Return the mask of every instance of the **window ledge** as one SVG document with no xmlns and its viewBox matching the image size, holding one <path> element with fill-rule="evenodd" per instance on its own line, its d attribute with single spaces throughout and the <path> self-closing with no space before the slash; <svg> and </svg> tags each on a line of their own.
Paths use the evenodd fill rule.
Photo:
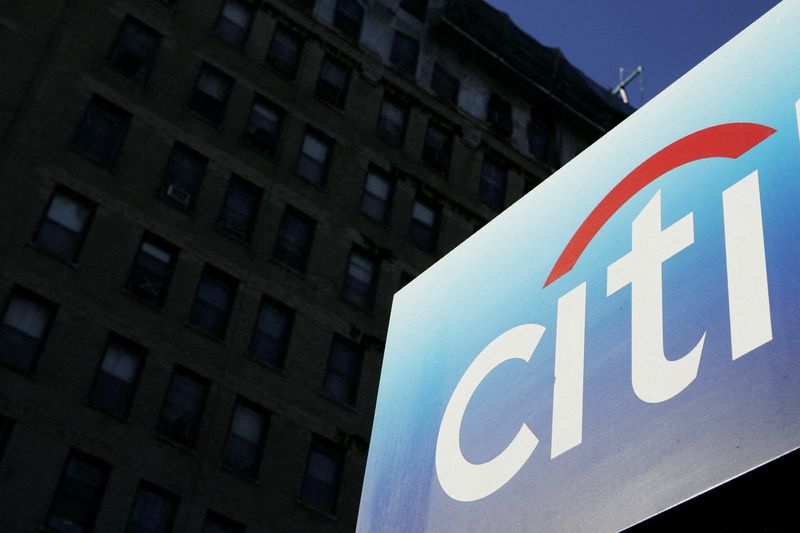
<svg viewBox="0 0 800 533">
<path fill-rule="evenodd" d="M 340 301 L 345 303 L 352 308 L 361 312 L 371 317 L 371 318 L 375 318 L 374 305 L 373 303 L 373 309 L 363 307 L 346 299 L 343 294 L 340 293 L 339 298 Z"/>
<path fill-rule="evenodd" d="M 236 243 L 242 246 L 248 250 L 248 252 L 252 253 L 252 243 L 251 239 L 247 239 L 239 237 L 231 233 L 224 230 L 223 226 L 215 222 L 212 226 L 214 230 L 231 241 Z"/>
<path fill-rule="evenodd" d="M 302 498 L 296 497 L 296 503 L 301 506 L 322 516 L 334 521 L 338 521 L 338 516 L 334 514 L 331 514 L 317 507 L 312 504 L 308 503 L 301 499 Z"/>
<path fill-rule="evenodd" d="M 279 367 L 275 365 L 265 362 L 259 362 L 249 351 L 245 353 L 244 357 L 259 367 L 267 369 L 271 372 L 277 375 L 282 379 L 286 379 L 285 369 L 283 366 Z"/>
<path fill-rule="evenodd" d="M 258 478 L 259 477 L 254 477 L 228 466 L 221 462 L 219 462 L 218 465 L 220 470 L 242 481 L 255 486 L 260 486 L 262 485 Z"/>
<path fill-rule="evenodd" d="M 320 391 L 320 396 L 325 399 L 352 413 L 357 414 L 358 412 L 356 406 L 345 403 L 334 397 L 328 394 L 323 391 Z"/>
<path fill-rule="evenodd" d="M 242 146 L 268 160 L 274 162 L 276 159 L 277 145 L 280 144 L 280 141 L 276 142 L 276 147 L 269 149 L 265 149 L 263 150 L 256 147 L 253 143 L 248 141 L 246 137 L 243 135 L 239 137 L 239 141 Z"/>
<path fill-rule="evenodd" d="M 193 324 L 187 320 L 184 321 L 184 326 L 189 329 L 202 336 L 214 342 L 223 346 L 225 345 L 225 339 L 215 336 L 212 334 L 207 332 L 198 326 Z"/>
<path fill-rule="evenodd" d="M 270 256 L 269 260 L 271 264 L 290 272 L 302 279 L 307 281 L 307 275 L 305 271 L 301 271 L 283 262 L 276 259 L 272 256 Z"/>
<path fill-rule="evenodd" d="M 164 306 L 161 306 L 137 295 L 129 290 L 124 286 L 120 289 L 120 293 L 133 300 L 147 307 L 156 312 L 163 314 L 164 312 Z"/>
<path fill-rule="evenodd" d="M 93 403 L 84 397 L 81 403 L 86 407 L 91 409 L 96 412 L 100 413 L 105 416 L 107 416 L 122 424 L 127 425 L 131 425 L 130 417 L 123 417 L 109 411 L 98 405 Z"/>
<path fill-rule="evenodd" d="M 67 149 L 78 156 L 83 160 L 88 162 L 95 166 L 104 170 L 112 174 L 113 170 L 114 164 L 121 150 L 121 148 L 115 153 L 112 161 L 107 163 L 87 155 L 80 150 L 80 149 L 70 142 Z"/>
<path fill-rule="evenodd" d="M 168 197 L 164 194 L 163 194 L 160 189 L 154 192 L 154 197 L 165 204 L 178 210 L 191 217 L 196 217 L 197 213 L 194 208 L 185 205 Z"/>
<path fill-rule="evenodd" d="M 181 443 L 175 440 L 169 436 L 154 430 L 151 435 L 158 441 L 166 444 L 186 454 L 194 456 L 196 452 L 195 448 Z"/>
<path fill-rule="evenodd" d="M 184 110 L 190 115 L 214 129 L 221 132 L 223 130 L 222 125 L 222 119 L 220 119 L 220 123 L 216 123 L 199 113 L 193 110 L 188 106 L 184 106 Z M 223 116 L 224 114 L 224 108 L 223 110 Z"/>
</svg>

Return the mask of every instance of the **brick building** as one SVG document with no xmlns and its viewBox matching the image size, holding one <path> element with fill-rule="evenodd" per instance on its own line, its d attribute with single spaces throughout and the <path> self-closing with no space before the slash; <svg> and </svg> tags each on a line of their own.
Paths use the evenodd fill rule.
<svg viewBox="0 0 800 533">
<path fill-rule="evenodd" d="M 346 531 L 354 529 L 392 294 L 626 115 L 555 50 L 542 47 L 481 0 L 191 0 L 8 0 L 0 4 L 0 195 L 0 528 L 4 531 Z"/>
</svg>

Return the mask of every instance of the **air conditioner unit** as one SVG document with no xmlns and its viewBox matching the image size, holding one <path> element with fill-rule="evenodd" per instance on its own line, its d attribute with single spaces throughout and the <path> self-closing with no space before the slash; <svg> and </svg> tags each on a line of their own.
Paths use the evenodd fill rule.
<svg viewBox="0 0 800 533">
<path fill-rule="evenodd" d="M 191 201 L 191 193 L 179 186 L 174 184 L 172 184 L 167 187 L 166 192 L 166 196 L 180 203 L 185 206 L 189 206 Z"/>
</svg>

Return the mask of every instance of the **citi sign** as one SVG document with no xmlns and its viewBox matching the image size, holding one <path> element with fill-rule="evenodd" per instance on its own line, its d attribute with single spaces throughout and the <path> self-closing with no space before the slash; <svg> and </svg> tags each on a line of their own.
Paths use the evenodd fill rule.
<svg viewBox="0 0 800 533">
<path fill-rule="evenodd" d="M 659 189 L 631 223 L 631 251 L 607 265 L 606 296 L 631 285 L 631 381 L 634 394 L 645 403 L 666 402 L 683 391 L 697 376 L 706 334 L 702 334 L 691 349 L 680 357 L 667 359 L 664 352 L 663 298 L 662 263 L 689 247 L 704 245 L 694 242 L 694 220 L 692 211 L 667 228 L 662 228 L 661 193 Z M 435 466 L 440 485 L 451 498 L 466 502 L 478 500 L 496 492 L 521 470 L 538 445 L 539 439 L 524 423 L 506 448 L 493 459 L 477 465 L 466 460 L 460 446 L 460 429 L 468 403 L 483 380 L 498 366 L 515 358 L 529 363 L 546 328 L 534 323 L 515 326 L 492 340 L 474 359 L 457 384 L 444 411 L 436 443 Z M 718 229 L 724 234 L 731 354 L 734 360 L 773 340 L 758 173 L 754 171 L 722 192 L 723 227 Z M 635 194 L 667 172 L 694 161 L 709 158 L 738 158 L 776 132 L 771 127 L 750 123 L 726 123 L 691 133 L 655 153 L 622 179 L 590 213 L 567 244 L 544 283 L 545 288 L 572 269 L 589 243 L 616 211 Z M 582 443 L 586 301 L 586 281 L 558 298 L 555 339 L 555 381 L 553 390 L 551 460 Z"/>
</svg>

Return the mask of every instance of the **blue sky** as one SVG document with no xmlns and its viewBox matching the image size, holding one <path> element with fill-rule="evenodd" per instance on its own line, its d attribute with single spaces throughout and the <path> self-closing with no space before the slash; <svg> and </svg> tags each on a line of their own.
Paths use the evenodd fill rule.
<svg viewBox="0 0 800 533">
<path fill-rule="evenodd" d="M 543 44 L 560 48 L 568 60 L 604 87 L 612 87 L 618 83 L 620 66 L 628 73 L 638 65 L 644 66 L 643 95 L 638 80 L 628 90 L 632 105 L 638 106 L 652 98 L 776 4 L 779 0 L 566 0 L 559 2 L 540 0 L 487 0 L 490 4 L 508 13 L 517 24 Z"/>
</svg>

